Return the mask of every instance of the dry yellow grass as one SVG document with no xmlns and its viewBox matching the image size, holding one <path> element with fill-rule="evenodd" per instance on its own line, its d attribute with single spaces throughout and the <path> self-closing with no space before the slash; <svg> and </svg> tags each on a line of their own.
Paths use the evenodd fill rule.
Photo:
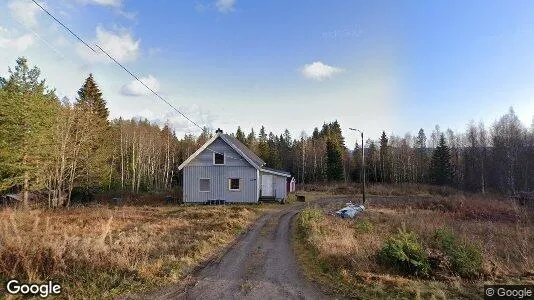
<svg viewBox="0 0 534 300">
<path fill-rule="evenodd" d="M 447 197 L 440 196 L 422 197 L 371 197 L 366 212 L 354 220 L 344 220 L 329 214 L 340 208 L 339 203 L 318 208 L 325 212 L 324 216 L 316 219 L 306 232 L 300 232 L 296 246 L 301 258 L 311 276 L 338 292 L 361 298 L 415 297 L 444 299 L 461 297 L 466 298 L 480 298 L 483 283 L 491 283 L 534 282 L 534 214 L 508 200 L 491 199 L 487 197 L 454 195 Z M 419 278 L 403 276 L 377 263 L 376 256 L 387 237 L 397 232 L 398 228 L 403 226 L 419 235 L 424 244 L 429 244 L 438 228 L 449 228 L 461 239 L 475 245 L 481 250 L 483 259 L 483 268 L 481 276 L 473 280 L 468 280 L 446 274 L 434 274 L 429 278 Z M 371 224 L 361 228 L 362 223 Z"/>
<path fill-rule="evenodd" d="M 7 280 L 13 278 L 28 282 L 40 282 L 50 280 L 61 283 L 63 287 L 63 297 L 80 298 L 109 298 L 118 294 L 143 291 L 180 280 L 197 265 L 227 245 L 258 217 L 264 206 L 178 206 L 144 207 L 128 206 L 113 208 L 94 206 L 67 210 L 42 210 L 20 211 L 7 209 L 0 211 L 0 284 L 4 287 Z"/>
</svg>

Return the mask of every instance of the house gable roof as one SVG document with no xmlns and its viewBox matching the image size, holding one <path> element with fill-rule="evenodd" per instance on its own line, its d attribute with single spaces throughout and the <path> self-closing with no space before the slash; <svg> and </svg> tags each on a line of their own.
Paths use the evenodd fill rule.
<svg viewBox="0 0 534 300">
<path fill-rule="evenodd" d="M 267 163 L 263 160 L 252 151 L 245 145 L 236 138 L 232 136 L 225 134 L 223 134 L 221 138 L 226 139 L 227 143 L 233 145 L 239 149 L 238 153 L 243 153 L 243 155 L 251 159 L 256 165 L 260 167 L 266 164 Z"/>
<path fill-rule="evenodd" d="M 291 173 L 290 173 L 286 171 L 265 167 L 263 167 L 259 170 L 266 173 L 268 173 L 273 174 L 286 177 L 291 177 Z"/>
<path fill-rule="evenodd" d="M 202 152 L 207 149 L 208 151 L 217 152 L 207 148 L 218 138 L 220 138 L 227 144 L 231 147 L 256 169 L 260 169 L 265 163 L 265 162 L 244 145 L 236 139 L 226 134 L 221 133 L 217 133 L 201 147 L 196 151 L 177 168 L 181 170 L 187 165 Z"/>
</svg>

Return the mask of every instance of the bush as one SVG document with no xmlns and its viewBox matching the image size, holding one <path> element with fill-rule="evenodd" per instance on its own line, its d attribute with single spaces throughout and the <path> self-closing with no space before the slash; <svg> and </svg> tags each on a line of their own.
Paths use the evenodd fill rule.
<svg viewBox="0 0 534 300">
<path fill-rule="evenodd" d="M 479 249 L 475 246 L 462 241 L 457 238 L 452 231 L 442 228 L 437 230 L 434 236 L 434 244 L 440 249 L 449 257 L 451 266 L 451 271 L 456 274 L 462 277 L 471 278 L 478 276 L 482 269 L 482 255 Z"/>
<path fill-rule="evenodd" d="M 435 232 L 433 240 L 433 245 L 437 248 L 442 250 L 446 252 L 450 251 L 454 245 L 455 241 L 456 243 L 456 238 L 453 232 L 447 229 L 443 228 L 440 228 Z"/>
<path fill-rule="evenodd" d="M 408 231 L 404 228 L 401 228 L 397 234 L 388 238 L 378 254 L 379 262 L 385 265 L 393 268 L 408 275 L 424 276 L 428 275 L 430 268 L 428 257 L 417 235 L 413 232 Z"/>
<path fill-rule="evenodd" d="M 452 270 L 462 277 L 470 278 L 477 277 L 480 273 L 482 269 L 482 256 L 480 251 L 476 246 L 461 243 L 456 246 L 450 254 L 451 258 Z"/>
<path fill-rule="evenodd" d="M 355 222 L 355 232 L 358 233 L 368 233 L 372 232 L 374 228 L 372 223 L 369 221 L 365 219 L 361 220 L 362 219 L 357 219 Z"/>
<path fill-rule="evenodd" d="M 314 224 L 318 221 L 322 220 L 324 218 L 324 214 L 322 210 L 315 208 L 307 207 L 300 213 L 299 222 L 300 228 L 306 232 L 308 232 L 314 228 Z"/>
</svg>

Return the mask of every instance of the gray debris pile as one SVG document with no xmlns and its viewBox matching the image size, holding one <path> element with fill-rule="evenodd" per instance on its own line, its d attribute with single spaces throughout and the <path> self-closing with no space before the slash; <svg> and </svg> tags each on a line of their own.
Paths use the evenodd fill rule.
<svg viewBox="0 0 534 300">
<path fill-rule="evenodd" d="M 345 204 L 347 205 L 346 206 L 335 213 L 338 216 L 342 218 L 353 218 L 360 213 L 364 212 L 366 208 L 362 205 L 357 205 L 350 202 Z"/>
</svg>

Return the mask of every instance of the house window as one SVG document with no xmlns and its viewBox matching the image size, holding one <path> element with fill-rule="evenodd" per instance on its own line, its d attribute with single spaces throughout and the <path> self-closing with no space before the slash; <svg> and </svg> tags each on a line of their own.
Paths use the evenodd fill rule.
<svg viewBox="0 0 534 300">
<path fill-rule="evenodd" d="M 224 154 L 218 153 L 214 153 L 214 164 L 217 165 L 224 165 L 225 163 L 225 158 Z"/>
<path fill-rule="evenodd" d="M 239 191 L 240 189 L 240 182 L 241 182 L 239 178 L 230 178 L 229 181 L 229 190 L 232 191 Z"/>
<path fill-rule="evenodd" d="M 203 178 L 199 180 L 199 191 L 202 192 L 210 192 L 210 179 L 205 179 Z"/>
</svg>

